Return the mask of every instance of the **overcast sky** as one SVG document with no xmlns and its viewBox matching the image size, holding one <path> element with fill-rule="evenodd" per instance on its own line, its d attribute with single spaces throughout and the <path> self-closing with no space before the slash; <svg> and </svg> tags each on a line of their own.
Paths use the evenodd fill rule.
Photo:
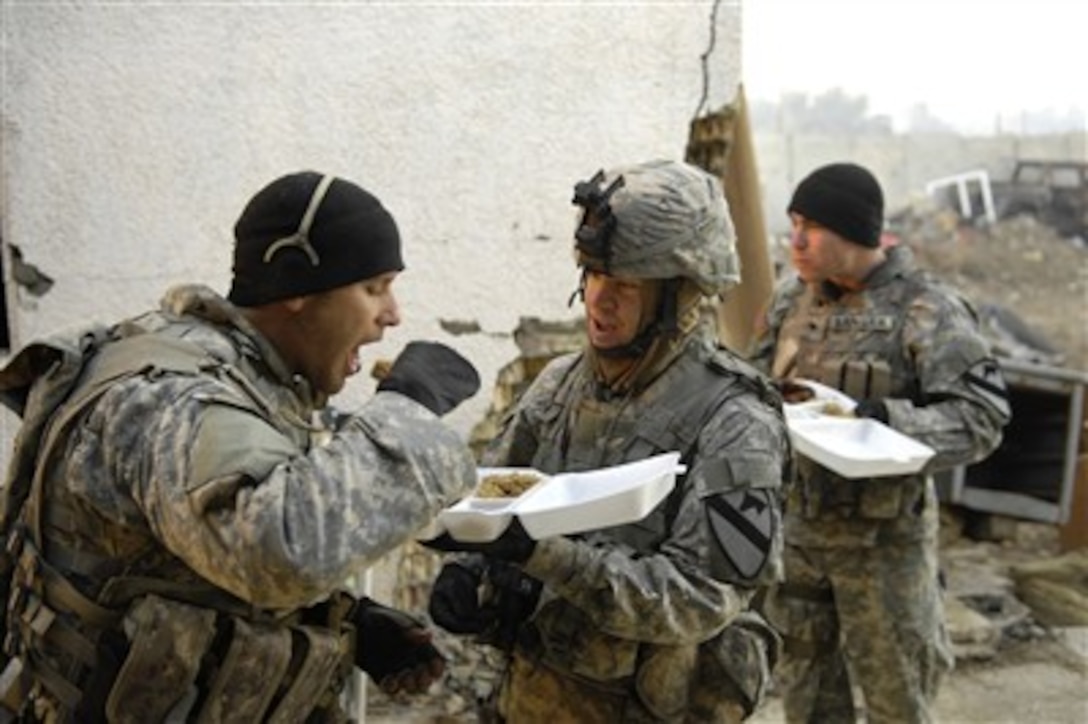
<svg viewBox="0 0 1088 724">
<path fill-rule="evenodd" d="M 851 95 L 867 95 L 871 112 L 889 114 L 899 123 L 914 104 L 925 103 L 932 114 L 955 125 L 962 132 L 992 132 L 999 114 L 1010 131 L 1023 111 L 1035 112 L 1051 109 L 1060 114 L 1076 111 L 1083 123 L 1088 107 L 1088 3 L 1084 0 L 742 0 L 744 85 L 749 100 L 776 100 L 785 92 L 819 93 L 837 87 Z"/>
</svg>

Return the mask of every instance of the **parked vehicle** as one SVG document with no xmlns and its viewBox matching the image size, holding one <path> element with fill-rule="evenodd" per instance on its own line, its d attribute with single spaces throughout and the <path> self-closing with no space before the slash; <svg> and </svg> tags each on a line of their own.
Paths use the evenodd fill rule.
<svg viewBox="0 0 1088 724">
<path fill-rule="evenodd" d="M 1027 214 L 1052 227 L 1064 236 L 1079 236 L 1088 241 L 1088 162 L 1036 160 L 1018 160 L 1008 181 L 990 180 L 997 218 L 1002 219 Z"/>
<path fill-rule="evenodd" d="M 981 169 L 971 170 L 932 180 L 926 184 L 926 193 L 941 204 L 954 209 L 965 220 L 990 223 L 1020 215 L 1029 215 L 1067 237 L 1078 236 L 1088 242 L 1088 162 L 1077 161 L 1020 159 L 1016 161 L 1008 180 L 995 180 L 990 172 Z"/>
</svg>

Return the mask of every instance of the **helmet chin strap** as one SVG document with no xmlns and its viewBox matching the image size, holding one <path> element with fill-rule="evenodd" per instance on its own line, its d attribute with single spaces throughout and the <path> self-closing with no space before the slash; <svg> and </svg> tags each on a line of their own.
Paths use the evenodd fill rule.
<svg viewBox="0 0 1088 724">
<path fill-rule="evenodd" d="M 596 354 L 605 359 L 637 359 L 646 354 L 658 336 L 670 337 L 678 332 L 678 300 L 680 284 L 680 279 L 663 280 L 661 298 L 656 311 L 654 320 L 640 331 L 631 341 L 625 344 L 605 349 L 594 346 Z M 584 293 L 584 285 L 578 291 Z"/>
</svg>

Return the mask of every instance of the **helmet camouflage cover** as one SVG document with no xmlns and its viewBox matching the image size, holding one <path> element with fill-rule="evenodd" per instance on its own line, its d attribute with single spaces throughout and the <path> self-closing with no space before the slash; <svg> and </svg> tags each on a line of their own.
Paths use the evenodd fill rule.
<svg viewBox="0 0 1088 724">
<path fill-rule="evenodd" d="M 689 278 L 707 295 L 723 292 L 739 281 L 740 273 L 734 229 L 720 182 L 709 174 L 687 163 L 671 161 L 653 161 L 599 172 L 592 179 L 576 184 L 573 202 L 585 209 L 575 236 L 579 264 L 615 275 L 652 279 Z"/>
</svg>

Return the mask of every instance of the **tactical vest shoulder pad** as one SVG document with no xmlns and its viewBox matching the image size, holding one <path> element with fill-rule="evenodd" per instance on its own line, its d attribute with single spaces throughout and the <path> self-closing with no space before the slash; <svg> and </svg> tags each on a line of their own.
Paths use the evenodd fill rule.
<svg viewBox="0 0 1088 724">
<path fill-rule="evenodd" d="M 24 414 L 31 387 L 41 378 L 50 377 L 46 385 L 61 391 L 64 396 L 68 394 L 81 372 L 86 360 L 109 336 L 109 330 L 105 326 L 94 325 L 74 334 L 60 335 L 32 342 L 19 351 L 0 372 L 0 402 L 20 416 Z"/>
<path fill-rule="evenodd" d="M 707 364 L 716 373 L 736 378 L 747 388 L 755 392 L 762 401 L 774 407 L 781 409 L 782 400 L 779 391 L 773 386 L 769 377 L 733 352 L 723 347 L 718 347 L 714 354 L 709 358 Z"/>
<path fill-rule="evenodd" d="M 150 333 L 113 340 L 105 327 L 93 327 L 74 340 L 54 339 L 28 345 L 0 374 L 0 391 L 5 403 L 23 417 L 14 454 L 9 462 L 3 493 L 0 497 L 0 528 L 6 533 L 26 498 L 33 480 L 36 461 L 48 455 L 50 447 L 57 443 L 65 429 L 114 382 L 123 378 L 155 370 L 194 374 L 209 365 L 221 364 L 199 346 L 181 339 Z"/>
</svg>

